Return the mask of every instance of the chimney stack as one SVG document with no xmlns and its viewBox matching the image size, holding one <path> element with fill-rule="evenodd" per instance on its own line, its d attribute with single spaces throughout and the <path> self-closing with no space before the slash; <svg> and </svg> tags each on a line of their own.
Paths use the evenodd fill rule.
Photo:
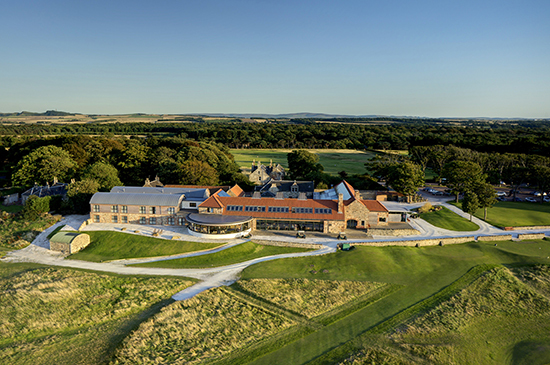
<svg viewBox="0 0 550 365">
<path fill-rule="evenodd" d="M 343 194 L 338 194 L 338 213 L 342 214 L 343 212 Z"/>
</svg>

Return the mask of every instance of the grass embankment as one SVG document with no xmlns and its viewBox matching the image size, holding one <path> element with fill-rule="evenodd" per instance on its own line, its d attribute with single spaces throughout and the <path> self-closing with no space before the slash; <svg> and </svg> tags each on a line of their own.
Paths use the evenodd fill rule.
<svg viewBox="0 0 550 365">
<path fill-rule="evenodd" d="M 10 213 L 17 213 L 23 210 L 24 206 L 22 205 L 7 205 L 0 204 L 0 211 L 4 211 Z"/>
<path fill-rule="evenodd" d="M 71 259 L 99 262 L 110 260 L 162 256 L 184 253 L 209 249 L 222 245 L 224 243 L 212 243 L 190 242 L 175 240 L 168 240 L 126 233 L 109 231 L 87 231 L 83 233 L 90 235 L 91 243 L 85 249 L 70 256 Z"/>
<path fill-rule="evenodd" d="M 440 210 L 423 213 L 420 214 L 420 218 L 424 219 L 429 223 L 437 227 L 449 230 L 458 231 L 475 231 L 479 229 L 478 225 L 462 217 L 448 209 L 442 206 Z"/>
<path fill-rule="evenodd" d="M 350 174 L 364 174 L 366 171 L 364 165 L 368 160 L 377 154 L 373 152 L 342 149 L 308 149 L 309 152 L 319 155 L 319 162 L 324 166 L 324 172 L 334 175 L 343 170 Z M 274 164 L 278 163 L 287 169 L 287 155 L 293 149 L 230 149 L 238 165 L 245 168 L 250 168 L 253 160 L 260 161 L 267 166 L 272 159 Z"/>
<path fill-rule="evenodd" d="M 157 312 L 163 306 L 171 302 L 170 296 L 192 284 L 190 279 L 176 278 L 123 276 L 93 273 L 61 268 L 51 268 L 33 264 L 10 264 L 0 263 L 0 357 L 0 364 L 94 364 L 107 363 L 111 358 L 115 348 L 126 336 L 144 320 Z"/>
<path fill-rule="evenodd" d="M 267 256 L 281 254 L 301 252 L 309 251 L 310 249 L 287 247 L 268 246 L 260 245 L 249 241 L 215 253 L 179 259 L 167 260 L 141 264 L 131 265 L 134 266 L 151 267 L 172 268 L 198 268 L 213 267 L 229 265 L 254 259 Z"/>
<path fill-rule="evenodd" d="M 481 242 L 466 244 L 418 248 L 400 247 L 359 247 L 349 252 L 340 252 L 330 255 L 279 260 L 261 263 L 247 268 L 242 273 L 242 279 L 263 278 L 295 278 L 372 281 L 403 285 L 403 288 L 341 319 L 302 337 L 291 343 L 267 349 L 262 356 L 251 363 L 258 364 L 302 364 L 318 359 L 315 363 L 324 364 L 334 363 L 344 359 L 350 354 L 363 348 L 360 341 L 366 341 L 364 336 L 369 336 L 383 345 L 385 339 L 384 334 L 370 332 L 385 322 L 390 323 L 387 328 L 382 327 L 383 331 L 387 331 L 409 319 L 416 317 L 448 297 L 471 281 L 472 269 L 479 265 L 514 265 L 549 264 L 550 245 L 546 240 L 517 243 L 513 242 L 485 243 Z M 534 338 L 524 337 L 525 333 L 515 336 L 508 331 L 500 335 L 510 337 L 510 341 L 521 341 Z M 404 317 L 396 316 L 405 309 L 411 307 L 415 309 L 405 313 Z M 485 340 L 476 337 L 480 347 Z M 311 271 L 311 264 L 317 269 L 315 275 Z M 501 348 L 497 351 L 507 352 L 507 348 Z M 408 359 L 405 363 L 415 362 Z M 386 322 L 395 317 L 394 321 Z M 457 282 L 461 277 L 465 278 Z M 490 361 L 484 363 L 496 363 Z"/>
<path fill-rule="evenodd" d="M 25 247 L 30 243 L 45 229 L 57 222 L 57 218 L 50 215 L 42 216 L 31 222 L 27 221 L 20 216 L 4 213 L 4 215 L 0 216 L 0 257 L 4 256 L 7 252 Z"/>
<path fill-rule="evenodd" d="M 512 202 L 497 202 L 494 206 L 488 209 L 487 218 L 487 222 L 495 226 L 500 227 L 525 226 L 529 226 L 550 225 L 550 204 L 546 203 Z M 484 209 L 478 209 L 474 215 L 482 220 L 484 216 Z M 457 203 L 451 203 L 461 209 L 462 202 Z"/>
</svg>

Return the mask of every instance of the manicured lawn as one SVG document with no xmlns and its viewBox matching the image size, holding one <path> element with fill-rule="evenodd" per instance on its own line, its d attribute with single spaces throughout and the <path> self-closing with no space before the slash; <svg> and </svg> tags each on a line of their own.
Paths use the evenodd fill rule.
<svg viewBox="0 0 550 365">
<path fill-rule="evenodd" d="M 463 284 L 458 285 L 458 289 L 472 281 L 478 273 L 469 276 L 464 274 L 478 265 L 495 264 L 516 265 L 550 263 L 550 244 L 547 240 L 520 242 L 499 242 L 497 246 L 492 243 L 477 243 L 419 248 L 397 247 L 358 247 L 348 252 L 339 252 L 329 255 L 278 260 L 260 263 L 245 269 L 241 275 L 243 279 L 260 278 L 296 278 L 373 281 L 404 285 L 402 289 L 342 319 L 277 349 L 271 348 L 267 354 L 251 362 L 255 364 L 303 364 L 325 354 L 326 362 L 320 361 L 316 363 L 336 363 L 356 348 L 353 341 L 385 321 L 395 316 L 406 308 L 413 308 L 403 319 L 394 321 L 385 331 L 426 309 L 421 306 L 417 309 L 413 306 L 441 291 L 460 278 L 464 276 Z M 443 294 L 443 300 L 453 292 Z M 316 274 L 311 274 L 312 268 L 316 269 Z M 338 352 L 341 345 L 342 352 Z"/>
<path fill-rule="evenodd" d="M 374 152 L 353 150 L 323 149 L 312 149 L 307 151 L 318 154 L 320 161 L 324 168 L 324 172 L 334 175 L 343 170 L 350 174 L 364 174 L 366 170 L 363 164 L 376 155 Z M 287 169 L 287 154 L 293 150 L 287 149 L 230 149 L 238 165 L 246 168 L 250 168 L 253 160 L 260 161 L 267 166 L 272 158 L 274 164 L 278 163 Z"/>
<path fill-rule="evenodd" d="M 513 202 L 497 202 L 493 207 L 488 209 L 487 222 L 498 227 L 527 226 L 550 225 L 550 203 L 545 203 Z M 482 220 L 484 216 L 484 209 L 478 209 L 474 215 Z M 461 209 L 461 202 L 457 203 L 451 203 Z"/>
<path fill-rule="evenodd" d="M 309 249 L 286 247 L 266 246 L 257 244 L 249 241 L 239 245 L 211 254 L 191 257 L 178 259 L 161 261 L 134 265 L 132 266 L 172 268 L 200 268 L 222 266 L 238 263 L 261 257 L 280 254 L 310 251 Z"/>
<path fill-rule="evenodd" d="M 424 219 L 429 223 L 437 227 L 450 230 L 457 231 L 475 231 L 479 229 L 478 225 L 460 216 L 448 209 L 442 206 L 442 210 L 430 212 L 420 214 L 420 218 Z"/>
<path fill-rule="evenodd" d="M 85 233 L 90 235 L 91 241 L 90 245 L 83 250 L 70 256 L 71 259 L 99 262 L 110 260 L 147 257 L 162 256 L 204 250 L 220 246 L 225 242 L 215 243 L 190 242 L 175 240 L 168 240 L 119 232 L 107 231 L 87 231 Z"/>
</svg>

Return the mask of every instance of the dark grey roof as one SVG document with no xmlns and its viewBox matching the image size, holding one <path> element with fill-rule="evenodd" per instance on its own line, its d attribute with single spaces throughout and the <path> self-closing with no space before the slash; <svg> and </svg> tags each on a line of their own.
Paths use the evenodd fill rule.
<svg viewBox="0 0 550 365">
<path fill-rule="evenodd" d="M 155 187 L 146 187 L 124 186 L 116 186 L 111 189 L 110 193 L 129 193 L 162 194 L 185 194 L 186 196 L 201 197 L 208 198 L 207 188 L 177 188 Z"/>
<path fill-rule="evenodd" d="M 296 184 L 298 187 L 299 192 L 314 192 L 314 181 L 305 181 L 283 180 L 271 180 L 264 185 L 260 187 L 254 188 L 257 190 L 263 191 L 271 189 L 273 187 L 277 187 L 278 191 L 290 192 L 293 185 Z"/>
<path fill-rule="evenodd" d="M 51 196 L 58 195 L 65 195 L 67 192 L 67 185 L 69 184 L 63 183 L 57 183 L 51 186 L 45 185 L 47 186 L 40 186 L 36 185 L 32 188 L 22 193 L 22 196 L 26 196 L 35 195 L 39 197 Z"/>
<path fill-rule="evenodd" d="M 212 214 L 201 214 L 191 213 L 185 217 L 187 221 L 192 223 L 210 225 L 230 225 L 248 222 L 253 218 L 249 216 L 228 216 Z"/>
<path fill-rule="evenodd" d="M 178 206 L 183 198 L 183 194 L 169 194 L 147 193 L 108 193 L 100 192 L 94 194 L 90 200 L 90 204 L 128 205 L 153 206 Z"/>
</svg>

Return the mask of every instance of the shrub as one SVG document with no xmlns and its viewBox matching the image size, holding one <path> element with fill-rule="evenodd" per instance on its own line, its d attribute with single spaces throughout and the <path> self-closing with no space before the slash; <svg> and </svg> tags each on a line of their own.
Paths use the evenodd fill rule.
<svg viewBox="0 0 550 365">
<path fill-rule="evenodd" d="M 426 213 L 432 210 L 433 206 L 428 202 L 421 206 L 423 207 L 418 208 L 418 212 L 421 213 Z"/>
<path fill-rule="evenodd" d="M 29 220 L 35 220 L 41 215 L 48 212 L 50 209 L 50 203 L 51 197 L 46 197 L 40 198 L 36 196 L 32 195 L 26 200 L 25 207 L 22 212 L 24 219 Z"/>
</svg>

